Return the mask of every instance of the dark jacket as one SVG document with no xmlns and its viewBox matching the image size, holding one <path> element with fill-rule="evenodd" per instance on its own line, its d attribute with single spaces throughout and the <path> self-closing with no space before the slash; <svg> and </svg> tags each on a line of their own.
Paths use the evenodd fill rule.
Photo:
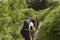
<svg viewBox="0 0 60 40">
<path fill-rule="evenodd" d="M 26 19 L 24 22 L 23 27 L 21 30 L 21 34 L 24 35 L 29 35 L 29 29 L 28 31 L 29 27 L 30 19 Z"/>
</svg>

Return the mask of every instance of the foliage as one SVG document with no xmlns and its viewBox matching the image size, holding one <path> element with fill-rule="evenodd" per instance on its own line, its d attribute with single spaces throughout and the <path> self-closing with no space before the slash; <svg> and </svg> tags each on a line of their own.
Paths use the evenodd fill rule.
<svg viewBox="0 0 60 40">
<path fill-rule="evenodd" d="M 60 29 L 59 24 L 60 26 L 60 20 L 59 22 L 60 18 L 59 14 L 60 12 L 60 4 L 59 6 L 50 11 L 50 13 L 45 17 L 44 22 L 40 30 L 39 39 L 37 40 L 59 40 L 60 35 L 60 31 L 59 33 Z"/>
<path fill-rule="evenodd" d="M 59 35 L 60 35 L 60 33 L 56 31 L 59 31 L 60 28 L 60 15 L 59 14 L 60 13 L 60 2 L 59 1 L 58 2 L 51 3 L 48 5 L 48 3 L 46 2 L 46 0 L 45 1 L 43 0 L 41 4 L 40 0 L 31 0 L 31 5 L 28 0 L 0 0 L 0 40 L 22 40 L 22 35 L 20 34 L 20 30 L 21 30 L 24 21 L 27 16 L 30 16 L 31 18 L 36 18 L 39 19 L 40 21 L 43 21 L 43 24 L 40 30 L 39 39 L 38 40 L 59 40 L 60 37 Z M 27 8 L 28 6 L 32 6 L 32 8 Z M 44 5 L 44 7 L 46 6 L 47 8 L 41 8 Z M 39 10 L 39 11 L 35 11 L 34 8 L 36 8 L 36 10 Z M 40 7 L 42 10 L 40 10 Z M 27 2 L 29 3 L 27 4 Z M 56 39 L 54 39 L 55 37 Z M 42 4 L 43 3 L 43 4 Z M 47 7 L 48 6 L 48 7 Z M 33 9 L 32 8 L 33 8 Z"/>
<path fill-rule="evenodd" d="M 29 1 L 28 5 L 29 4 L 28 8 L 32 8 L 36 10 L 36 11 L 44 9 L 48 7 L 47 4 L 48 6 L 48 1 L 46 0 L 29 0 L 28 3 Z"/>
<path fill-rule="evenodd" d="M 26 9 L 26 7 L 24 6 L 26 6 L 24 2 L 23 4 L 24 0 L 20 1 L 22 3 L 21 4 L 17 3 L 20 2 L 17 0 L 13 0 L 15 1 L 11 0 L 12 1 L 9 0 L 9 2 L 5 3 L 1 2 L 0 7 L 0 40 L 22 40 L 22 35 L 21 37 L 20 31 L 22 27 L 23 22 L 25 18 L 27 15 L 31 17 L 32 17 L 36 16 L 34 15 L 35 11 L 32 9 Z M 19 6 L 24 5 L 21 7 Z M 12 3 L 13 3 L 13 4 L 12 5 Z M 17 5 L 18 4 L 20 5 Z M 12 8 L 12 6 L 13 6 L 13 7 Z M 20 8 L 22 9 L 19 9 Z M 27 13 L 27 14 L 26 15 L 26 13 Z M 32 14 L 32 15 L 31 16 L 31 14 Z"/>
</svg>

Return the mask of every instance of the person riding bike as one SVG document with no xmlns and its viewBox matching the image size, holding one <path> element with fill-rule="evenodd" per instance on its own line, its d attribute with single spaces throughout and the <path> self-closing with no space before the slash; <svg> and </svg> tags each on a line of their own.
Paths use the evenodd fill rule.
<svg viewBox="0 0 60 40">
<path fill-rule="evenodd" d="M 30 32 L 32 27 L 34 30 L 34 26 L 32 22 L 31 21 L 30 17 L 27 17 L 25 21 L 24 20 L 24 24 L 23 27 L 21 31 L 22 37 L 26 40 L 31 40 L 30 37 Z"/>
</svg>

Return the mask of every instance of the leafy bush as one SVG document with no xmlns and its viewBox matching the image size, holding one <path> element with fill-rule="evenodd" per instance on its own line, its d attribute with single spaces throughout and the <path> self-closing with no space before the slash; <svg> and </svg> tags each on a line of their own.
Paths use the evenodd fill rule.
<svg viewBox="0 0 60 40">
<path fill-rule="evenodd" d="M 10 3 L 9 2 L 8 3 L 2 3 L 0 4 L 0 40 L 22 40 L 22 37 L 20 33 L 20 31 L 22 27 L 23 22 L 26 17 L 26 16 L 35 17 L 35 11 L 33 9 L 25 9 L 25 8 L 24 9 L 21 8 L 21 9 L 15 9 L 15 7 L 18 8 L 17 6 L 12 7 L 14 8 L 13 10 L 11 9 L 12 6 L 10 7 Z M 14 3 L 14 5 L 16 4 Z M 11 3 L 12 3 L 12 0 Z M 26 13 L 28 13 L 26 14 Z M 17 1 L 16 2 L 17 2 Z M 17 5 L 17 4 L 16 5 Z M 23 4 L 22 4 L 23 5 Z M 24 7 L 24 6 L 23 7 Z M 32 14 L 32 15 L 31 14 Z"/>
<path fill-rule="evenodd" d="M 59 17 L 60 10 L 60 6 L 57 7 L 50 11 L 50 12 L 45 18 L 42 26 L 40 30 L 39 37 L 39 39 L 37 40 L 59 40 L 60 38 L 59 39 L 60 35 L 60 26 L 59 28 L 60 24 L 60 15 Z"/>
<path fill-rule="evenodd" d="M 30 9 L 25 9 L 26 8 L 26 5 L 25 5 L 26 4 L 24 0 L 20 0 L 19 2 L 18 0 L 11 0 L 12 1 L 8 0 L 8 2 L 4 2 L 4 1 L 2 1 L 0 2 L 0 40 L 22 40 L 22 37 L 21 38 L 20 30 L 22 26 L 23 21 L 25 18 L 26 15 L 28 15 L 28 16 L 33 17 L 34 16 L 34 11 L 32 9 L 30 10 Z M 21 3 L 19 4 L 19 3 Z M 21 10 L 21 9 L 23 9 Z M 28 13 L 27 12 L 28 12 Z M 26 14 L 27 13 L 27 14 Z M 31 15 L 32 14 L 32 15 Z"/>
</svg>

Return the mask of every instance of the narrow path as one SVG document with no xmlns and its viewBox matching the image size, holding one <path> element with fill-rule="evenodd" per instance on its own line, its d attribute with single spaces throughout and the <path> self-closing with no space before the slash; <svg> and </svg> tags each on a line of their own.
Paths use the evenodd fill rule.
<svg viewBox="0 0 60 40">
<path fill-rule="evenodd" d="M 39 39 L 38 38 L 39 31 L 41 27 L 41 25 L 44 23 L 40 21 L 37 31 L 35 33 L 35 40 Z"/>
</svg>

